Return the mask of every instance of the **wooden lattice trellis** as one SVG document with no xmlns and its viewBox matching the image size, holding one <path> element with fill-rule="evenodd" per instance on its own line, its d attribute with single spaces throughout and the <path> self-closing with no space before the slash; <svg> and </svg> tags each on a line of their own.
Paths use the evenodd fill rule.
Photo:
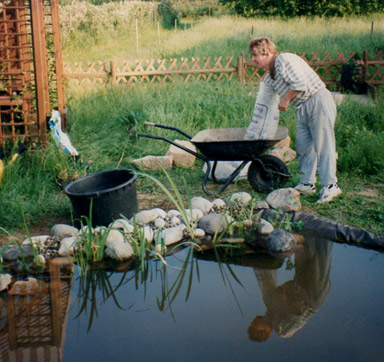
<svg viewBox="0 0 384 362">
<path fill-rule="evenodd" d="M 53 106 L 57 106 L 60 111 L 64 112 L 64 93 L 62 83 L 62 62 L 61 43 L 58 7 L 58 0 L 1 0 L 0 5 L 0 148 L 7 141 L 15 141 L 19 139 L 33 139 L 45 143 L 47 134 L 46 125 L 46 118 Z"/>
</svg>

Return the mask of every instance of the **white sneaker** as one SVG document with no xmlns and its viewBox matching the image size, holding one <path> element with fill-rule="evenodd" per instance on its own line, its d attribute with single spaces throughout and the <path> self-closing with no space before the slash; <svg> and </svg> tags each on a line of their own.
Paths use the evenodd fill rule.
<svg viewBox="0 0 384 362">
<path fill-rule="evenodd" d="M 296 184 L 295 189 L 298 191 L 302 194 L 307 195 L 312 194 L 316 192 L 316 188 L 314 184 L 307 184 L 301 183 L 297 185 Z"/>
<path fill-rule="evenodd" d="M 337 184 L 336 182 L 335 184 L 331 184 L 327 186 L 323 186 L 320 192 L 319 199 L 315 202 L 318 203 L 324 203 L 332 201 L 333 199 L 343 193 L 342 192 L 342 191 Z"/>
</svg>

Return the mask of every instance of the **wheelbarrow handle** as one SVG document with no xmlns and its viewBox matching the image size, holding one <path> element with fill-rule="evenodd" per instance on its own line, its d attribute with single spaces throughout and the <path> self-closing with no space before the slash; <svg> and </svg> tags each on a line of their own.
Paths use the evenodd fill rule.
<svg viewBox="0 0 384 362">
<path fill-rule="evenodd" d="M 173 130 L 181 134 L 187 138 L 190 139 L 192 139 L 192 136 L 178 128 L 161 124 L 150 122 L 144 122 L 144 125 L 161 128 L 166 129 Z"/>
<path fill-rule="evenodd" d="M 197 153 L 188 148 L 184 147 L 183 145 L 179 144 L 168 138 L 151 134 L 143 133 L 139 133 L 138 136 L 148 138 L 162 140 L 167 142 L 175 146 L 176 147 L 181 149 L 188 153 L 189 153 L 202 160 L 206 163 L 209 159 L 204 156 Z"/>
</svg>

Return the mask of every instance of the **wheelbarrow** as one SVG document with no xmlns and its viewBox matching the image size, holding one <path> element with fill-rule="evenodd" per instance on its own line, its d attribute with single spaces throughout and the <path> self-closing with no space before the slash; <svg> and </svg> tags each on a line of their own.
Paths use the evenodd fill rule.
<svg viewBox="0 0 384 362">
<path fill-rule="evenodd" d="M 248 171 L 248 180 L 253 188 L 259 192 L 269 192 L 285 183 L 291 175 L 285 163 L 280 159 L 272 155 L 265 154 L 267 150 L 280 141 L 288 136 L 288 129 L 284 127 L 278 127 L 275 138 L 266 140 L 243 140 L 247 127 L 241 128 L 229 128 L 209 129 L 198 132 L 195 136 L 191 136 L 187 133 L 178 128 L 150 122 L 144 122 L 145 125 L 176 131 L 190 140 L 201 153 L 195 152 L 181 145 L 166 137 L 145 133 L 139 133 L 137 136 L 161 140 L 165 141 L 191 154 L 204 161 L 207 167 L 206 171 L 202 184 L 202 189 L 206 194 L 212 195 L 206 188 L 210 173 L 213 181 L 223 183 L 216 194 L 219 194 L 224 191 L 233 180 L 239 175 L 241 171 L 247 164 L 251 162 Z M 239 165 L 223 182 L 216 179 L 215 174 L 218 161 L 242 161 Z"/>
</svg>

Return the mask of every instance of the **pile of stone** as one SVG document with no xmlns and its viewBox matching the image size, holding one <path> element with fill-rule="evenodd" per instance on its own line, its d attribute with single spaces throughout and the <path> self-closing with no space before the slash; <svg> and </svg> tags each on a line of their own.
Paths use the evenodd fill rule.
<svg viewBox="0 0 384 362">
<path fill-rule="evenodd" d="M 142 238 L 158 253 L 164 253 L 168 247 L 186 240 L 197 240 L 199 244 L 209 243 L 214 235 L 220 235 L 230 224 L 235 227 L 241 225 L 248 228 L 252 227 L 255 232 L 262 235 L 268 235 L 267 246 L 272 252 L 285 252 L 291 250 L 294 245 L 294 237 L 283 230 L 275 230 L 270 222 L 260 217 L 263 210 L 273 208 L 285 211 L 298 211 L 301 207 L 299 192 L 294 189 L 288 188 L 274 191 L 268 195 L 265 201 L 254 201 L 249 193 L 243 192 L 234 193 L 225 201 L 221 199 L 216 199 L 212 201 L 202 197 L 192 197 L 191 202 L 191 208 L 183 210 L 172 209 L 167 211 L 157 208 L 140 211 L 129 220 L 124 218 L 116 220 L 107 227 L 102 226 L 93 228 L 87 225 L 80 230 L 70 225 L 60 224 L 54 225 L 51 230 L 51 235 L 39 235 L 26 238 L 20 245 L 13 245 L 6 249 L 1 256 L 2 263 L 12 263 L 21 258 L 33 258 L 35 263 L 39 265 L 44 265 L 48 259 L 60 256 L 72 256 L 78 243 L 84 235 L 91 232 L 96 237 L 108 232 L 105 243 L 104 256 L 119 261 L 123 261 L 134 257 L 133 238 Z M 248 219 L 244 218 L 245 210 L 250 210 Z M 243 214 L 236 216 L 236 211 Z"/>
</svg>

